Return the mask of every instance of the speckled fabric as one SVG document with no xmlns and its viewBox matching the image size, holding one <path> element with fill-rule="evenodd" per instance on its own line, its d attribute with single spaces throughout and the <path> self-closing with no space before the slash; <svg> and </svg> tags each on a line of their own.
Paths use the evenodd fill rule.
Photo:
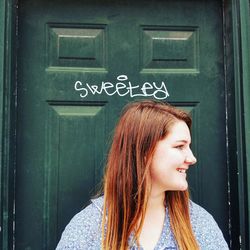
<svg viewBox="0 0 250 250">
<path fill-rule="evenodd" d="M 91 204 L 74 216 L 70 223 L 66 226 L 56 250 L 63 250 L 67 249 L 78 250 L 101 250 L 101 223 L 102 215 L 103 197 L 100 198 L 93 200 Z M 190 213 L 193 230 L 201 250 L 224 250 L 229 249 L 220 229 L 211 215 L 203 208 L 191 201 L 190 202 Z M 168 211 L 166 208 L 166 214 L 162 232 L 158 242 L 154 249 L 155 250 L 163 250 L 178 249 L 175 239 L 171 231 Z M 132 234 L 129 238 L 129 250 L 143 250 L 142 246 L 137 246 Z"/>
</svg>

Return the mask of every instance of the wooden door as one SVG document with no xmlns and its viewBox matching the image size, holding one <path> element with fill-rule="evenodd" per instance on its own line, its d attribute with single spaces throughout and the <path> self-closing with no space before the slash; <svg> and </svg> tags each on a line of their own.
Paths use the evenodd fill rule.
<svg viewBox="0 0 250 250">
<path fill-rule="evenodd" d="M 193 149 L 198 159 L 196 166 L 190 170 L 190 187 L 193 199 L 213 214 L 229 242 L 229 223 L 227 187 L 228 182 L 226 156 L 225 83 L 223 65 L 222 4 L 218 1 L 194 1 L 174 0 L 170 1 L 94 0 L 53 1 L 43 0 L 32 1 L 24 0 L 19 3 L 18 22 L 18 36 L 19 42 L 17 68 L 18 80 L 18 91 L 16 197 L 16 222 L 15 229 L 16 249 L 54 249 L 63 229 L 73 215 L 85 205 L 101 179 L 106 154 L 114 125 L 123 106 L 130 101 L 143 98 L 158 98 L 190 111 L 193 118 Z"/>
</svg>

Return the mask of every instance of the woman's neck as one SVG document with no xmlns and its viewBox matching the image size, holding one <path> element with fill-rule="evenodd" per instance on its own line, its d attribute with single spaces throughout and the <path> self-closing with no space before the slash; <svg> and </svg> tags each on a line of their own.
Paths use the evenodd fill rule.
<svg viewBox="0 0 250 250">
<path fill-rule="evenodd" d="M 164 193 L 157 195 L 152 195 L 152 192 L 148 200 L 147 205 L 146 211 L 143 223 L 139 237 L 137 243 L 143 247 L 143 249 L 154 249 L 158 241 L 159 241 L 162 230 L 164 224 L 165 212 L 164 201 L 165 197 L 165 193 Z"/>
<path fill-rule="evenodd" d="M 164 205 L 165 197 L 165 192 L 158 194 L 152 194 L 151 192 L 151 196 L 150 194 L 147 205 L 147 212 L 152 212 L 156 210 L 162 209 L 163 208 L 165 209 Z"/>
</svg>

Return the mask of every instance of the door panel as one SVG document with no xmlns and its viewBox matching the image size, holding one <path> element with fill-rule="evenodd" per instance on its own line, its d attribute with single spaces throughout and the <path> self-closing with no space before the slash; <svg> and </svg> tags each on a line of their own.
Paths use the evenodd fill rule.
<svg viewBox="0 0 250 250">
<path fill-rule="evenodd" d="M 189 180 L 193 199 L 212 213 L 222 229 L 227 240 L 229 239 L 227 188 L 227 180 L 225 120 L 225 94 L 223 62 L 222 7 L 220 1 L 135 1 L 130 0 L 70 1 L 33 1 L 23 0 L 19 6 L 18 96 L 17 161 L 16 186 L 16 249 L 54 249 L 63 229 L 73 215 L 86 205 L 96 186 L 101 180 L 106 155 L 114 126 L 122 107 L 130 101 L 142 98 L 161 98 L 190 112 L 193 118 L 192 139 L 193 149 L 198 159 L 196 166 L 190 170 Z M 145 81 L 147 89 L 141 90 Z M 105 85 L 106 89 L 100 89 Z M 163 86 L 167 88 L 165 92 Z"/>
</svg>

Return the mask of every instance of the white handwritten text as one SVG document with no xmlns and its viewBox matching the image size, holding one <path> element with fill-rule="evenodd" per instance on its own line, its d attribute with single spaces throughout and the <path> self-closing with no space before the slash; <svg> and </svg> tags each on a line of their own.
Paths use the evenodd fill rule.
<svg viewBox="0 0 250 250">
<path fill-rule="evenodd" d="M 138 85 L 133 86 L 131 82 L 130 81 L 126 82 L 124 82 L 128 80 L 128 76 L 126 75 L 119 75 L 117 78 L 118 82 L 115 84 L 108 82 L 102 81 L 101 85 L 99 86 L 95 84 L 91 84 L 87 83 L 84 84 L 80 81 L 76 81 L 74 87 L 75 90 L 78 91 L 81 98 L 85 98 L 88 94 L 97 95 L 95 94 L 100 95 L 103 93 L 107 94 L 108 96 L 112 96 L 116 94 L 120 96 L 124 96 L 128 95 L 131 97 L 139 97 L 137 96 L 145 97 L 152 96 L 156 99 L 166 99 L 169 95 L 167 88 L 164 82 L 158 83 L 154 82 L 150 83 L 151 82 L 145 82 L 141 87 Z"/>
</svg>

